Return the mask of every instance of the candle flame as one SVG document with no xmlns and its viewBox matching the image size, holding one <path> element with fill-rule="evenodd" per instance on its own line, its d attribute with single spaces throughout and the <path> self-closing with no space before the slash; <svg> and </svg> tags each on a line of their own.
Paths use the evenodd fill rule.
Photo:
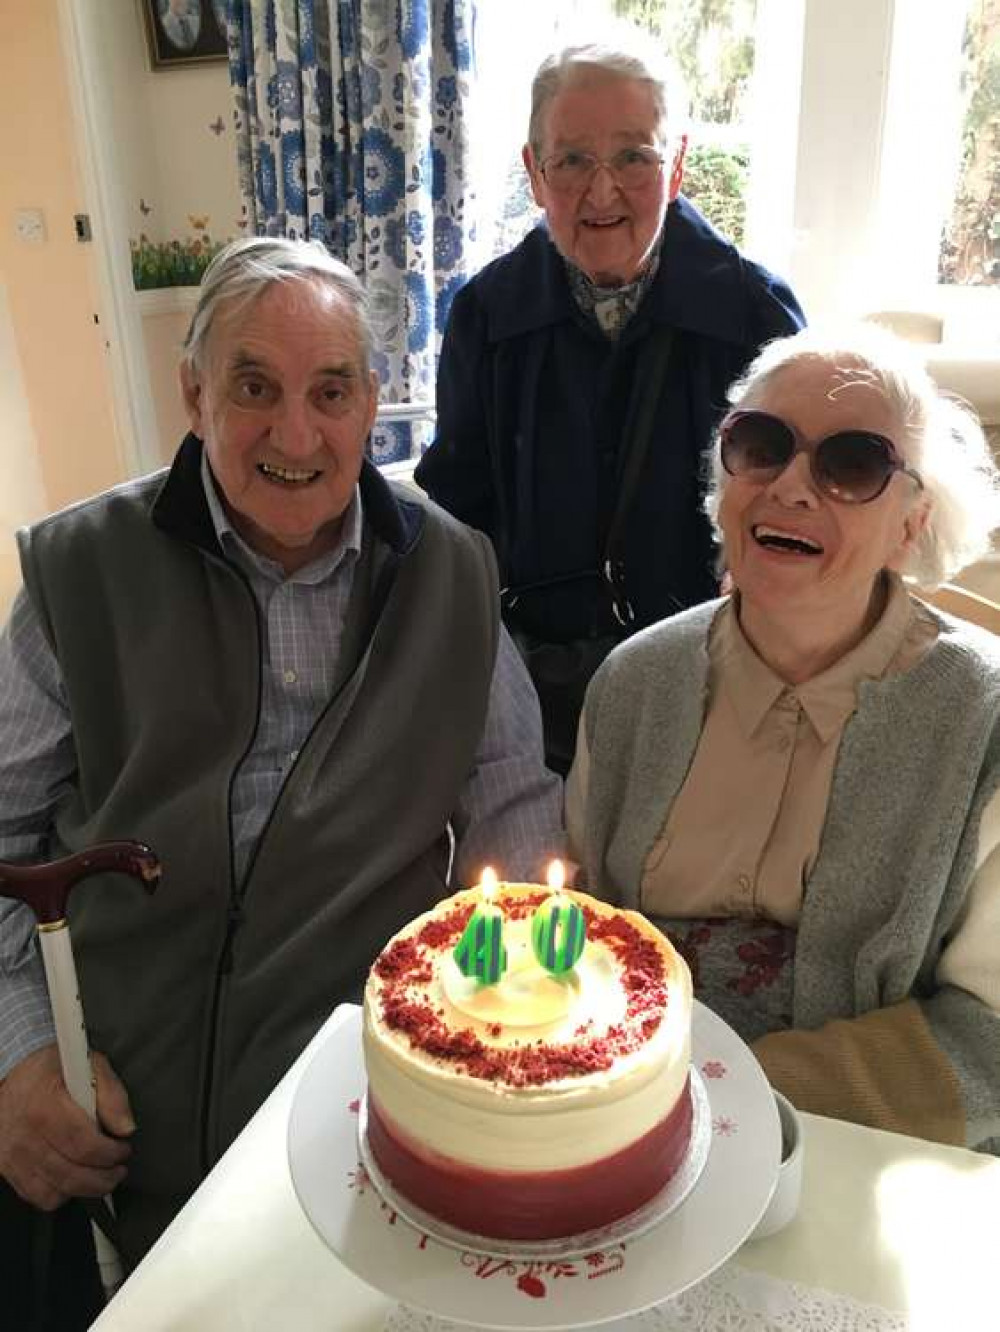
<svg viewBox="0 0 1000 1332">
<path fill-rule="evenodd" d="M 498 889 L 498 879 L 495 871 L 489 865 L 482 870 L 479 887 L 481 900 L 486 904 L 490 904 Z"/>
<path fill-rule="evenodd" d="M 550 864 L 547 871 L 547 882 L 549 887 L 555 892 L 559 892 L 565 887 L 566 875 L 565 868 L 561 860 L 555 859 Z"/>
</svg>

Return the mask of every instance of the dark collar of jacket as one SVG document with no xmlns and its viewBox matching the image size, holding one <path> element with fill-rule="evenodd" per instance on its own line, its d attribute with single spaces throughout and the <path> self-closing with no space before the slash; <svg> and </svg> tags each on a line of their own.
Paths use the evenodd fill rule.
<svg viewBox="0 0 1000 1332">
<path fill-rule="evenodd" d="M 189 542 L 212 554 L 222 556 L 205 496 L 201 475 L 202 441 L 189 432 L 183 441 L 152 506 L 152 518 L 155 525 L 169 535 Z M 384 479 L 374 464 L 366 458 L 363 462 L 359 483 L 365 523 L 397 554 L 406 555 L 418 539 L 424 520 L 424 512 L 420 505 L 398 496 Z"/>
<path fill-rule="evenodd" d="M 744 261 L 738 250 L 715 230 L 690 202 L 680 194 L 667 210 L 659 269 L 634 319 L 640 328 L 650 320 L 738 344 L 746 341 L 746 304 L 742 274 Z M 582 318 L 571 293 L 562 258 L 541 223 L 514 250 L 490 264 L 472 281 L 486 311 L 489 341 L 500 342 L 545 326 Z"/>
</svg>

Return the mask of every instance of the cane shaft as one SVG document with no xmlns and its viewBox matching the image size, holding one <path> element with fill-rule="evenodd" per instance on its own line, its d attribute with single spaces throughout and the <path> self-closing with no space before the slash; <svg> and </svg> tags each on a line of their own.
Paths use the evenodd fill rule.
<svg viewBox="0 0 1000 1332">
<path fill-rule="evenodd" d="M 64 1082 L 71 1097 L 96 1124 L 96 1088 L 91 1063 L 77 976 L 68 928 L 64 920 L 38 929 L 42 958 L 47 982 Z M 101 1229 L 95 1224 L 92 1228 L 103 1290 L 109 1298 L 121 1285 L 124 1273 L 118 1254 Z"/>
<path fill-rule="evenodd" d="M 68 928 L 63 922 L 38 930 L 64 1081 L 73 1100 L 96 1122 L 96 1095 L 77 977 Z"/>
</svg>

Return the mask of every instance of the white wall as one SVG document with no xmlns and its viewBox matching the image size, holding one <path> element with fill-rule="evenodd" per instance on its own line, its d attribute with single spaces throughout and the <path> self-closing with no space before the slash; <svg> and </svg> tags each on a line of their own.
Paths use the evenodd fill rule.
<svg viewBox="0 0 1000 1332">
<path fill-rule="evenodd" d="M 212 236 L 225 240 L 240 235 L 241 209 L 233 134 L 232 108 L 227 65 L 221 62 L 154 70 L 149 67 L 146 36 L 136 0 L 89 0 L 94 22 L 93 34 L 107 87 L 115 133 L 115 155 L 119 190 L 126 209 L 128 236 L 137 239 L 141 231 L 154 241 L 195 235 L 190 217 L 210 217 Z M 143 213 L 140 201 L 151 211 Z"/>
<path fill-rule="evenodd" d="M 110 401 L 105 312 L 95 283 L 94 246 L 77 242 L 73 215 L 89 210 L 74 137 L 73 108 L 61 35 L 58 0 L 34 0 L 4 25 L 0 51 L 0 611 L 4 610 L 19 580 L 12 535 L 17 527 L 122 479 L 122 456 Z M 33 240 L 20 239 L 14 222 L 19 210 L 28 208 L 42 216 L 42 233 Z"/>
<path fill-rule="evenodd" d="M 39 458 L 37 440 L 30 415 L 23 372 L 10 313 L 5 285 L 0 281 L 0 429 L 2 433 L 2 484 L 0 488 L 0 620 L 5 619 L 11 599 L 21 582 L 14 537 L 17 528 L 44 515 L 47 505 Z"/>
<path fill-rule="evenodd" d="M 59 0 L 77 96 L 77 118 L 93 197 L 106 299 L 117 337 L 111 344 L 117 406 L 130 472 L 137 473 L 155 468 L 177 447 L 176 414 L 164 408 L 163 384 L 173 379 L 176 362 L 175 348 L 168 338 L 146 336 L 141 301 L 133 290 L 131 249 L 142 240 L 154 246 L 179 245 L 185 250 L 200 250 L 240 235 L 240 205 L 227 63 L 223 62 L 151 70 L 140 8 L 136 0 Z M 170 363 L 149 364 L 148 352 Z"/>
</svg>

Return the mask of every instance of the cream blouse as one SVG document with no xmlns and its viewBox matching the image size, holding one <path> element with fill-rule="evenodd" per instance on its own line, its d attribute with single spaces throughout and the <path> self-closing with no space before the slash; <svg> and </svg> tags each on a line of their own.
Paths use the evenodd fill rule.
<svg viewBox="0 0 1000 1332">
<path fill-rule="evenodd" d="M 879 622 L 858 646 L 821 674 L 798 686 L 789 686 L 759 658 L 741 631 L 735 601 L 730 601 L 714 620 L 709 639 L 709 693 L 705 725 L 688 775 L 647 858 L 642 887 L 643 910 L 654 915 L 766 917 L 791 926 L 798 920 L 805 880 L 816 861 L 842 730 L 855 709 L 858 683 L 907 669 L 937 639 L 937 625 L 928 612 L 909 598 L 899 580 L 893 582 Z"/>
</svg>

